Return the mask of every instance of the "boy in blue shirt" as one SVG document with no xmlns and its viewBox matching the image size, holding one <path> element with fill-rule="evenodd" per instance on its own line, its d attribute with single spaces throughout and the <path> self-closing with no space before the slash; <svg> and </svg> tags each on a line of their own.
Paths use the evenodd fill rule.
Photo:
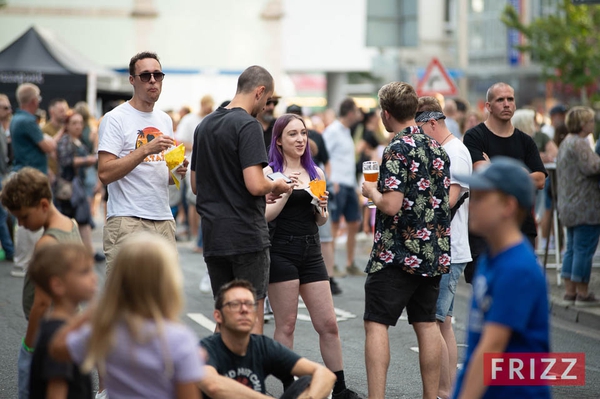
<svg viewBox="0 0 600 399">
<path fill-rule="evenodd" d="M 524 164 L 514 159 L 505 157 L 494 157 L 490 164 L 481 167 L 470 176 L 457 177 L 470 185 L 469 225 L 471 230 L 485 238 L 488 245 L 487 253 L 481 256 L 473 282 L 473 295 L 470 311 L 467 342 L 468 348 L 463 369 L 459 376 L 453 398 L 509 398 L 513 397 L 550 398 L 549 386 L 484 386 L 484 353 L 497 353 L 549 352 L 549 311 L 545 276 L 528 241 L 521 233 L 520 227 L 527 213 L 531 212 L 534 202 L 534 185 Z"/>
</svg>

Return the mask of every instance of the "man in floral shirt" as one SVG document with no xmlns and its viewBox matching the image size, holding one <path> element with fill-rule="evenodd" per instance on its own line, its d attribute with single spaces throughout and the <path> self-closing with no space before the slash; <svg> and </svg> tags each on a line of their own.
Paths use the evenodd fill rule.
<svg viewBox="0 0 600 399">
<path fill-rule="evenodd" d="M 366 336 L 365 351 L 369 399 L 384 398 L 389 355 L 388 327 L 395 325 L 405 307 L 418 339 L 420 367 L 423 385 L 423 397 L 436 397 L 440 378 L 441 338 L 436 323 L 436 305 L 441 275 L 449 272 L 450 262 L 450 224 L 449 189 L 450 185 L 449 158 L 439 143 L 424 134 L 414 119 L 418 103 L 418 97 L 413 87 L 403 82 L 392 82 L 382 87 L 379 92 L 382 120 L 387 131 L 396 135 L 384 151 L 378 183 L 363 182 L 362 191 L 364 196 L 371 198 L 377 207 L 374 243 L 370 258 L 365 270 L 368 274 L 365 284 L 365 306 L 364 321 Z"/>
</svg>

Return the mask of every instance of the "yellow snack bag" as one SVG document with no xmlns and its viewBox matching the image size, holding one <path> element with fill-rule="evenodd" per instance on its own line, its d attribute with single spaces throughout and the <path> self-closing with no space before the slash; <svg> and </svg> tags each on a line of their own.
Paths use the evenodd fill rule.
<svg viewBox="0 0 600 399">
<path fill-rule="evenodd" d="M 325 195 L 326 187 L 326 183 L 324 180 L 316 179 L 309 182 L 309 186 L 312 193 L 315 197 L 320 198 Z"/>
<path fill-rule="evenodd" d="M 168 168 L 176 186 L 179 190 L 180 186 L 180 177 L 174 171 L 184 162 L 185 156 L 185 148 L 183 144 L 177 146 L 166 151 L 164 156 Z"/>
</svg>

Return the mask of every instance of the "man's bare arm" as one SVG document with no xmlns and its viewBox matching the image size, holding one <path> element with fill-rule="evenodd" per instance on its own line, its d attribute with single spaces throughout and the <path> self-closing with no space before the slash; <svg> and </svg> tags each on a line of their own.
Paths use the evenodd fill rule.
<svg viewBox="0 0 600 399">
<path fill-rule="evenodd" d="M 122 178 L 132 171 L 136 167 L 148 156 L 154 154 L 158 154 L 166 150 L 174 144 L 173 140 L 170 136 L 160 135 L 150 142 L 136 149 L 132 152 L 124 157 L 120 158 L 113 154 L 103 151 L 98 152 L 98 175 L 103 184 L 107 185 Z"/>
<path fill-rule="evenodd" d="M 324 366 L 302 357 L 294 366 L 292 370 L 293 375 L 298 376 L 311 375 L 312 377 L 311 382 L 308 388 L 299 398 L 324 398 L 328 397 L 332 390 L 336 379 L 336 375 Z"/>
<path fill-rule="evenodd" d="M 500 353 L 504 352 L 512 334 L 512 330 L 507 326 L 496 323 L 485 323 L 482 335 L 480 340 L 472 355 L 471 360 L 467 366 L 464 382 L 459 393 L 459 398 L 464 399 L 481 398 L 484 394 L 487 388 L 484 384 L 483 370 L 484 366 L 483 361 L 485 353 Z"/>
<path fill-rule="evenodd" d="M 400 210 L 403 204 L 404 194 L 397 191 L 389 191 L 381 194 L 377 189 L 377 182 L 368 182 L 364 181 L 362 187 L 362 192 L 363 196 L 370 198 L 379 210 L 390 216 L 396 215 Z"/>
<path fill-rule="evenodd" d="M 264 196 L 271 193 L 277 196 L 284 193 L 291 192 L 292 186 L 288 185 L 283 179 L 279 179 L 272 181 L 263 174 L 263 168 L 259 164 L 246 167 L 243 171 L 244 181 L 247 189 L 253 196 Z"/>
<path fill-rule="evenodd" d="M 207 365 L 203 367 L 205 374 L 203 379 L 197 383 L 198 388 L 209 396 L 214 399 L 228 399 L 232 398 L 249 399 L 267 399 L 271 398 L 242 384 L 237 381 L 219 374 L 214 367 Z"/>
<path fill-rule="evenodd" d="M 543 189 L 545 185 L 545 181 L 546 177 L 544 173 L 542 172 L 532 172 L 530 175 L 533 181 L 536 188 L 537 189 Z"/>
<path fill-rule="evenodd" d="M 54 152 L 56 150 L 57 144 L 55 140 L 50 136 L 46 134 L 44 134 L 44 139 L 37 143 L 38 146 L 42 151 L 43 152 L 47 154 Z"/>
</svg>

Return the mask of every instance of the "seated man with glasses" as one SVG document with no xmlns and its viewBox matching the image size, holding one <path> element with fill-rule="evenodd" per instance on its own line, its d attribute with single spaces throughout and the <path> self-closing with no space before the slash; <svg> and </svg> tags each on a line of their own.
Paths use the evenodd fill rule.
<svg viewBox="0 0 600 399">
<path fill-rule="evenodd" d="M 268 375 L 272 375 L 280 379 L 292 375 L 300 377 L 282 394 L 281 399 L 307 398 L 325 398 L 331 393 L 336 376 L 324 366 L 302 357 L 270 338 L 262 335 L 250 334 L 256 321 L 257 304 L 255 290 L 249 282 L 244 280 L 234 280 L 221 287 L 216 297 L 213 315 L 221 331 L 201 340 L 200 344 L 207 354 L 205 370 L 205 378 L 198 384 L 205 397 L 210 397 L 214 399 L 227 398 L 267 398 L 265 382 Z"/>
</svg>

